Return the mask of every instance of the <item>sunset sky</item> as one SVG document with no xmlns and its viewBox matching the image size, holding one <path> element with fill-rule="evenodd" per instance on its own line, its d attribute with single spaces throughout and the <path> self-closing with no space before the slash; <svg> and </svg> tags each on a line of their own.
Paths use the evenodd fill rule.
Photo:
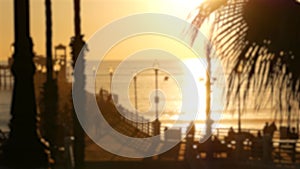
<svg viewBox="0 0 300 169">
<path fill-rule="evenodd" d="M 87 40 L 99 29 L 104 26 L 119 18 L 138 13 L 151 12 L 169 14 L 186 20 L 191 11 L 195 11 L 198 5 L 203 0 L 153 0 L 149 1 L 139 0 L 81 0 L 81 9 L 82 33 L 85 35 L 84 39 Z M 70 42 L 70 37 L 74 35 L 73 20 L 74 15 L 73 10 L 73 0 L 52 0 L 53 38 L 53 46 L 61 43 L 67 46 Z M 33 39 L 35 52 L 40 55 L 45 55 L 45 9 L 44 0 L 30 0 L 30 13 L 31 35 Z M 10 46 L 13 42 L 14 35 L 13 34 L 13 0 L 0 0 L 0 19 L 1 23 L 0 28 L 0 60 L 4 60 L 11 55 L 11 50 Z"/>
</svg>

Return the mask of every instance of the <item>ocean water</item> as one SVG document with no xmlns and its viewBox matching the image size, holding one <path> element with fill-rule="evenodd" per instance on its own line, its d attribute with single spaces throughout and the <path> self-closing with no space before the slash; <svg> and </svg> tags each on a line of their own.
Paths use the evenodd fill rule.
<svg viewBox="0 0 300 169">
<path fill-rule="evenodd" d="M 108 61 L 102 62 L 99 66 L 97 61 L 87 61 L 85 66 L 86 82 L 86 91 L 98 94 L 100 88 L 113 92 L 118 97 L 113 101 L 118 104 L 133 112 L 134 112 L 135 102 L 134 83 L 133 76 L 136 75 L 137 79 L 136 87 L 137 89 L 137 104 L 139 116 L 140 115 L 151 120 L 155 117 L 155 104 L 154 100 L 155 92 L 155 72 L 153 68 L 148 68 L 154 65 L 152 60 L 150 61 L 128 62 L 125 64 L 118 61 Z M 182 110 L 189 111 L 189 104 L 194 104 L 193 99 L 188 105 L 186 109 L 182 109 L 182 104 L 183 91 L 190 87 L 191 79 L 186 79 L 187 69 L 181 64 L 168 62 L 167 60 L 163 61 L 160 60 L 159 67 L 164 70 L 159 70 L 157 76 L 160 100 L 158 108 L 160 113 L 159 116 L 163 126 L 169 126 L 176 125 L 183 128 L 187 126 L 191 120 L 196 120 L 196 126 L 198 130 L 203 129 L 205 117 L 205 79 L 201 65 L 189 71 L 193 75 L 198 74 L 195 70 L 199 70 L 199 78 L 193 76 L 197 84 L 197 89 L 199 93 L 199 105 L 196 113 L 198 117 L 190 116 L 190 112 L 183 112 Z M 232 126 L 237 129 L 238 112 L 236 104 L 226 111 L 223 111 L 223 98 L 225 83 L 222 78 L 215 78 L 212 88 L 212 119 L 214 119 L 213 128 L 228 128 Z M 262 129 L 266 121 L 270 122 L 275 120 L 279 127 L 279 115 L 273 109 L 269 108 L 261 109 L 258 113 L 249 107 L 246 112 L 242 111 L 242 128 Z M 10 107 L 12 94 L 12 90 L 1 90 L 0 91 L 0 130 L 8 131 L 8 124 L 10 117 Z M 220 74 L 215 66 L 216 73 L 213 77 L 218 77 Z M 110 87 L 111 83 L 119 84 L 112 89 Z M 296 125 L 295 117 L 292 121 L 292 125 Z M 111 81 L 110 71 L 113 71 L 112 82 Z M 286 119 L 283 119 L 283 125 L 286 125 Z M 142 67 L 148 67 L 147 69 L 139 69 Z M 190 95 L 188 93 L 185 97 Z"/>
<path fill-rule="evenodd" d="M 134 83 L 133 76 L 137 76 L 137 81 L 136 85 L 137 91 L 137 104 L 139 114 L 151 120 L 155 117 L 155 112 L 153 108 L 155 104 L 154 100 L 155 80 L 155 72 L 153 68 L 143 69 L 140 68 L 153 65 L 154 60 L 134 62 L 134 61 L 123 63 L 119 61 L 106 61 L 99 63 L 96 61 L 88 61 L 86 65 L 87 84 L 86 91 L 98 93 L 101 88 L 110 91 L 118 96 L 117 103 L 134 112 L 135 102 Z M 160 60 L 159 65 L 161 69 L 158 73 L 158 87 L 162 94 L 159 99 L 164 101 L 164 106 L 159 106 L 160 118 L 164 125 L 169 126 L 174 125 L 174 120 L 179 127 L 186 127 L 191 120 L 195 120 L 199 129 L 204 127 L 206 101 L 205 100 L 205 69 L 198 64 L 194 65 L 187 62 L 186 67 L 196 66 L 189 70 L 197 84 L 199 95 L 199 107 L 196 113 L 197 117 L 192 116 L 188 113 L 182 111 L 182 99 L 184 88 L 189 88 L 191 83 L 190 79 L 186 79 L 187 71 L 185 66 L 177 63 L 170 62 L 167 60 Z M 211 117 L 214 121 L 213 128 L 228 128 L 232 126 L 237 129 L 238 120 L 238 103 L 235 103 L 224 112 L 225 98 L 225 93 L 226 83 L 224 79 L 226 72 L 220 71 L 220 65 L 213 64 L 212 69 L 213 74 L 211 75 L 214 79 L 212 89 Z M 279 127 L 279 113 L 270 107 L 263 108 L 257 112 L 249 103 L 249 107 L 243 108 L 241 117 L 243 128 L 262 129 L 265 123 L 275 121 Z M 110 83 L 119 83 L 117 88 L 110 88 Z M 282 125 L 286 125 L 286 118 L 283 116 Z M 292 125 L 296 125 L 296 118 L 292 118 Z M 113 71 L 112 82 L 110 79 L 110 71 Z M 192 97 L 190 104 L 194 104 Z M 187 92 L 194 92 L 190 90 Z"/>
</svg>

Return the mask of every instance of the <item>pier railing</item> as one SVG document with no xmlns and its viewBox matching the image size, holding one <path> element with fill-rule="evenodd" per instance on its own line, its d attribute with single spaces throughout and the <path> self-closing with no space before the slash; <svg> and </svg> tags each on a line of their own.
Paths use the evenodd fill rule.
<svg viewBox="0 0 300 169">
<path fill-rule="evenodd" d="M 256 133 L 260 130 L 252 129 L 245 129 L 241 132 L 247 132 L 253 135 L 255 137 L 246 139 L 243 137 L 239 148 L 239 141 L 237 136 L 234 140 L 229 142 L 226 139 L 229 129 L 223 128 L 219 128 L 215 130 L 214 135 L 217 136 L 220 141 L 220 144 L 225 146 L 228 148 L 225 150 L 217 150 L 217 146 L 212 143 L 213 147 L 212 154 L 216 154 L 212 158 L 225 158 L 229 160 L 236 160 L 246 162 L 248 161 L 249 163 L 257 161 L 267 162 L 273 165 L 278 165 L 282 166 L 285 165 L 300 166 L 300 139 L 280 139 L 278 131 L 274 133 L 274 138 L 268 135 L 260 137 L 257 141 L 257 135 Z M 203 143 L 199 143 L 198 139 L 192 140 L 190 138 L 186 138 L 186 157 L 190 160 L 194 161 L 193 163 L 197 163 L 195 160 L 203 158 L 207 158 L 207 154 L 209 150 L 204 149 L 200 150 L 199 149 Z"/>
<path fill-rule="evenodd" d="M 153 134 L 153 127 L 151 122 L 143 116 L 139 115 L 136 113 L 134 113 L 126 109 L 121 106 L 119 106 L 118 109 L 122 111 L 125 116 L 123 117 L 122 118 L 123 121 L 135 127 L 140 131 L 147 134 L 147 135 L 152 136 Z M 131 119 L 136 119 L 134 120 L 129 120 Z"/>
</svg>

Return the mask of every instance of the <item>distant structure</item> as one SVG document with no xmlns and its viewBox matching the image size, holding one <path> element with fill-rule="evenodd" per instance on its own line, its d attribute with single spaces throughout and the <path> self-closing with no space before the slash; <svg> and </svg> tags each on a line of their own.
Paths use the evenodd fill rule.
<svg viewBox="0 0 300 169">
<path fill-rule="evenodd" d="M 54 67 L 54 71 L 57 72 L 59 71 L 61 75 L 59 75 L 61 76 L 57 78 L 60 79 L 66 79 L 68 78 L 67 73 L 67 61 L 66 46 L 62 45 L 63 44 L 59 44 L 53 48 L 55 49 L 54 52 L 55 52 L 54 57 L 55 63 Z"/>
<path fill-rule="evenodd" d="M 0 90 L 9 90 L 13 88 L 13 76 L 11 72 L 11 68 L 12 60 L 10 57 L 7 64 L 4 64 L 0 65 Z"/>
</svg>

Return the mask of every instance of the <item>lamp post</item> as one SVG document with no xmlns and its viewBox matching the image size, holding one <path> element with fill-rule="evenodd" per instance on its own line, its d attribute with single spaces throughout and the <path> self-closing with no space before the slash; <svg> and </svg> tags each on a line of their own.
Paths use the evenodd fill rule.
<svg viewBox="0 0 300 169">
<path fill-rule="evenodd" d="M 155 115 L 156 119 L 160 118 L 158 116 L 158 105 L 159 101 L 158 92 L 158 69 L 156 68 L 154 69 L 155 73 L 155 105 L 156 103 Z"/>
<path fill-rule="evenodd" d="M 299 135 L 299 131 L 300 117 L 300 111 L 298 110 L 297 123 L 297 132 Z"/>
<path fill-rule="evenodd" d="M 109 90 L 111 94 L 111 92 L 112 78 L 113 74 L 113 69 L 111 66 L 109 69 L 110 82 L 109 83 Z"/>
<path fill-rule="evenodd" d="M 242 71 L 242 66 L 240 65 L 237 70 L 238 76 L 238 86 L 239 90 L 238 95 L 238 132 L 241 133 L 241 117 L 240 102 L 240 89 L 241 91 L 240 84 L 240 78 Z"/>
<path fill-rule="evenodd" d="M 155 61 L 154 65 L 155 79 L 155 107 L 156 105 L 155 110 L 155 121 L 153 122 L 154 124 L 154 135 L 159 135 L 160 133 L 160 127 L 161 125 L 159 120 L 158 109 L 159 100 L 158 93 L 158 69 L 159 71 L 158 66 L 159 66 L 157 61 L 156 63 Z"/>
<path fill-rule="evenodd" d="M 210 56 L 207 56 L 207 60 L 208 66 L 207 64 L 206 79 L 207 79 L 206 82 L 205 87 L 206 85 L 206 136 L 211 136 L 212 134 L 212 124 L 213 122 L 211 118 L 211 76 L 210 78 L 211 70 L 211 60 Z"/>
<path fill-rule="evenodd" d="M 238 74 L 238 91 L 239 89 L 238 94 L 238 133 L 240 134 L 241 132 L 241 118 L 240 101 L 240 89 L 241 89 L 240 85 L 241 87 L 240 76 L 242 72 L 242 64 L 240 64 L 236 71 Z M 242 135 L 239 135 L 240 136 L 236 138 L 236 147 L 237 153 L 238 155 L 242 153 L 243 149 L 243 140 Z M 242 158 L 239 156 L 237 156 L 237 159 L 239 160 Z"/>
<path fill-rule="evenodd" d="M 135 107 L 136 121 L 136 126 L 138 129 L 138 122 L 139 124 L 138 119 L 138 112 L 137 97 L 137 75 L 135 75 L 133 79 L 134 79 L 134 89 L 135 103 Z"/>
</svg>

